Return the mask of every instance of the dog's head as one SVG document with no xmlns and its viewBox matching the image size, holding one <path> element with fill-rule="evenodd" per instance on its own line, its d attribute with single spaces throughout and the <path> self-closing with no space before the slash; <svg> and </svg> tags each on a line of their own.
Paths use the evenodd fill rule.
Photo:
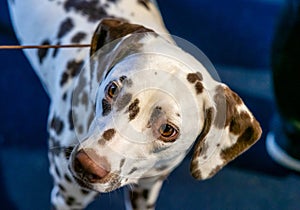
<svg viewBox="0 0 300 210">
<path fill-rule="evenodd" d="M 70 163 L 72 173 L 81 185 L 102 192 L 107 192 L 127 184 L 136 183 L 140 178 L 157 177 L 165 176 L 177 166 L 195 143 L 193 156 L 190 169 L 193 176 L 197 179 L 205 179 L 211 177 L 225 165 L 247 149 L 259 139 L 261 133 L 261 129 L 258 123 L 237 94 L 230 90 L 227 86 L 212 79 L 201 63 L 169 41 L 146 28 L 120 20 L 108 19 L 102 21 L 94 34 L 91 51 L 92 58 L 90 68 L 90 92 L 94 113 L 88 133 L 84 139 L 72 152 Z"/>
</svg>

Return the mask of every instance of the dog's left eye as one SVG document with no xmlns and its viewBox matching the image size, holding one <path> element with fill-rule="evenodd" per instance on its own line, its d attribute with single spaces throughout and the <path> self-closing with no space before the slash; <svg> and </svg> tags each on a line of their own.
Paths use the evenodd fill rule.
<svg viewBox="0 0 300 210">
<path fill-rule="evenodd" d="M 116 81 L 112 81 L 114 82 L 110 82 L 107 87 L 106 89 L 106 93 L 107 97 L 109 97 L 111 99 L 115 98 L 118 94 L 119 94 L 120 90 L 119 86 Z"/>
<path fill-rule="evenodd" d="M 178 129 L 173 126 L 174 125 L 168 124 L 162 124 L 158 130 L 158 131 L 160 135 L 159 139 L 166 142 L 174 142 L 177 138 L 179 134 Z"/>
</svg>

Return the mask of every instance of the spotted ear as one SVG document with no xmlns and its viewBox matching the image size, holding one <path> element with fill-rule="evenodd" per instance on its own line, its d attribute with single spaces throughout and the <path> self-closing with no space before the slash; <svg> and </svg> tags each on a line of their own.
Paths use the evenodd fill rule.
<svg viewBox="0 0 300 210">
<path fill-rule="evenodd" d="M 99 24 L 92 38 L 91 48 L 90 53 L 90 55 L 92 55 L 99 49 L 105 45 L 117 39 L 124 37 L 129 34 L 140 33 L 151 32 L 155 32 L 152 30 L 144 27 L 140 25 L 134 24 L 132 24 L 122 19 L 115 19 L 117 18 L 112 19 L 106 18 L 108 19 L 103 19 Z"/>
<path fill-rule="evenodd" d="M 110 72 L 116 64 L 130 55 L 140 52 L 140 48 L 143 46 L 142 41 L 146 34 L 149 35 L 149 34 L 156 35 L 156 33 L 152 30 L 136 24 L 132 24 L 122 19 L 118 19 L 116 18 L 112 19 L 106 18 L 101 21 L 95 31 L 92 38 L 90 53 L 90 86 L 93 104 L 94 102 L 95 104 L 96 94 L 99 84 Z"/>
<path fill-rule="evenodd" d="M 245 151 L 259 139 L 261 135 L 261 128 L 259 124 L 245 105 L 240 97 L 226 86 L 221 84 L 213 91 L 214 95 L 210 94 L 212 97 L 210 103 L 204 109 L 204 123 L 202 131 L 197 139 L 190 167 L 190 171 L 193 177 L 200 180 L 206 179 L 211 177 L 215 174 L 229 162 Z"/>
</svg>

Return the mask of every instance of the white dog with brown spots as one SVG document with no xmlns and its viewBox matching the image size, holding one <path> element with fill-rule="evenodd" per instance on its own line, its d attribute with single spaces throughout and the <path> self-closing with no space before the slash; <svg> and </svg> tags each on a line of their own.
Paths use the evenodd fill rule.
<svg viewBox="0 0 300 210">
<path fill-rule="evenodd" d="M 27 50 L 25 53 L 42 82 L 51 100 L 49 119 L 49 149 L 50 171 L 54 181 L 51 199 L 54 209 L 81 209 L 87 206 L 99 193 L 111 191 L 126 185 L 131 185 L 126 208 L 131 209 L 154 209 L 156 200 L 163 182 L 168 175 L 183 159 L 194 144 L 194 150 L 190 170 L 193 177 L 200 180 L 210 178 L 226 164 L 242 153 L 257 141 L 262 133 L 258 123 L 239 97 L 225 85 L 214 80 L 203 65 L 192 56 L 175 45 L 174 41 L 165 28 L 160 13 L 153 1 L 145 0 L 43 0 L 9 0 L 14 28 L 21 44 L 63 44 L 91 42 L 91 48 Z"/>
</svg>

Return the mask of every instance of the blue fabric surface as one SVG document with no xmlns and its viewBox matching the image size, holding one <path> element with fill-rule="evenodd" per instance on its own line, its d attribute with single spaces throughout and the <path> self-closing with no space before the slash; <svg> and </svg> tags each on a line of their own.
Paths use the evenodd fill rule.
<svg viewBox="0 0 300 210">
<path fill-rule="evenodd" d="M 229 84 L 234 83 L 236 89 L 261 123 L 264 133 L 261 141 L 246 153 L 235 161 L 214 179 L 201 183 L 192 180 L 188 173 L 188 157 L 184 162 L 167 181 L 161 197 L 158 202 L 158 209 L 232 209 L 299 209 L 300 182 L 298 176 L 274 164 L 266 154 L 264 143 L 264 138 L 268 130 L 270 119 L 274 111 L 274 103 L 272 98 L 261 98 L 258 92 L 250 91 L 242 92 L 246 85 L 248 89 L 255 89 L 254 85 L 235 77 L 234 71 L 230 71 L 230 67 L 237 67 L 259 79 L 259 72 L 270 75 L 269 64 L 269 52 L 277 17 L 282 5 L 282 1 L 236 0 L 188 0 L 184 1 L 164 0 L 158 0 L 159 4 L 167 26 L 172 34 L 186 39 L 198 46 L 210 59 L 215 65 L 228 66 L 228 70 L 223 71 L 226 75 L 225 82 Z M 1 209 L 48 209 L 49 195 L 51 184 L 51 179 L 48 173 L 47 152 L 47 140 L 46 125 L 49 101 L 37 77 L 32 70 L 21 51 L 0 51 L 1 72 L 0 83 L 0 93 L 2 97 L 0 101 L 0 146 L 0 197 Z M 11 28 L 7 7 L 5 0 L 0 0 L 0 44 L 17 44 Z M 119 191 L 106 195 L 92 206 L 88 209 L 113 209 L 123 208 L 122 193 Z"/>
</svg>

